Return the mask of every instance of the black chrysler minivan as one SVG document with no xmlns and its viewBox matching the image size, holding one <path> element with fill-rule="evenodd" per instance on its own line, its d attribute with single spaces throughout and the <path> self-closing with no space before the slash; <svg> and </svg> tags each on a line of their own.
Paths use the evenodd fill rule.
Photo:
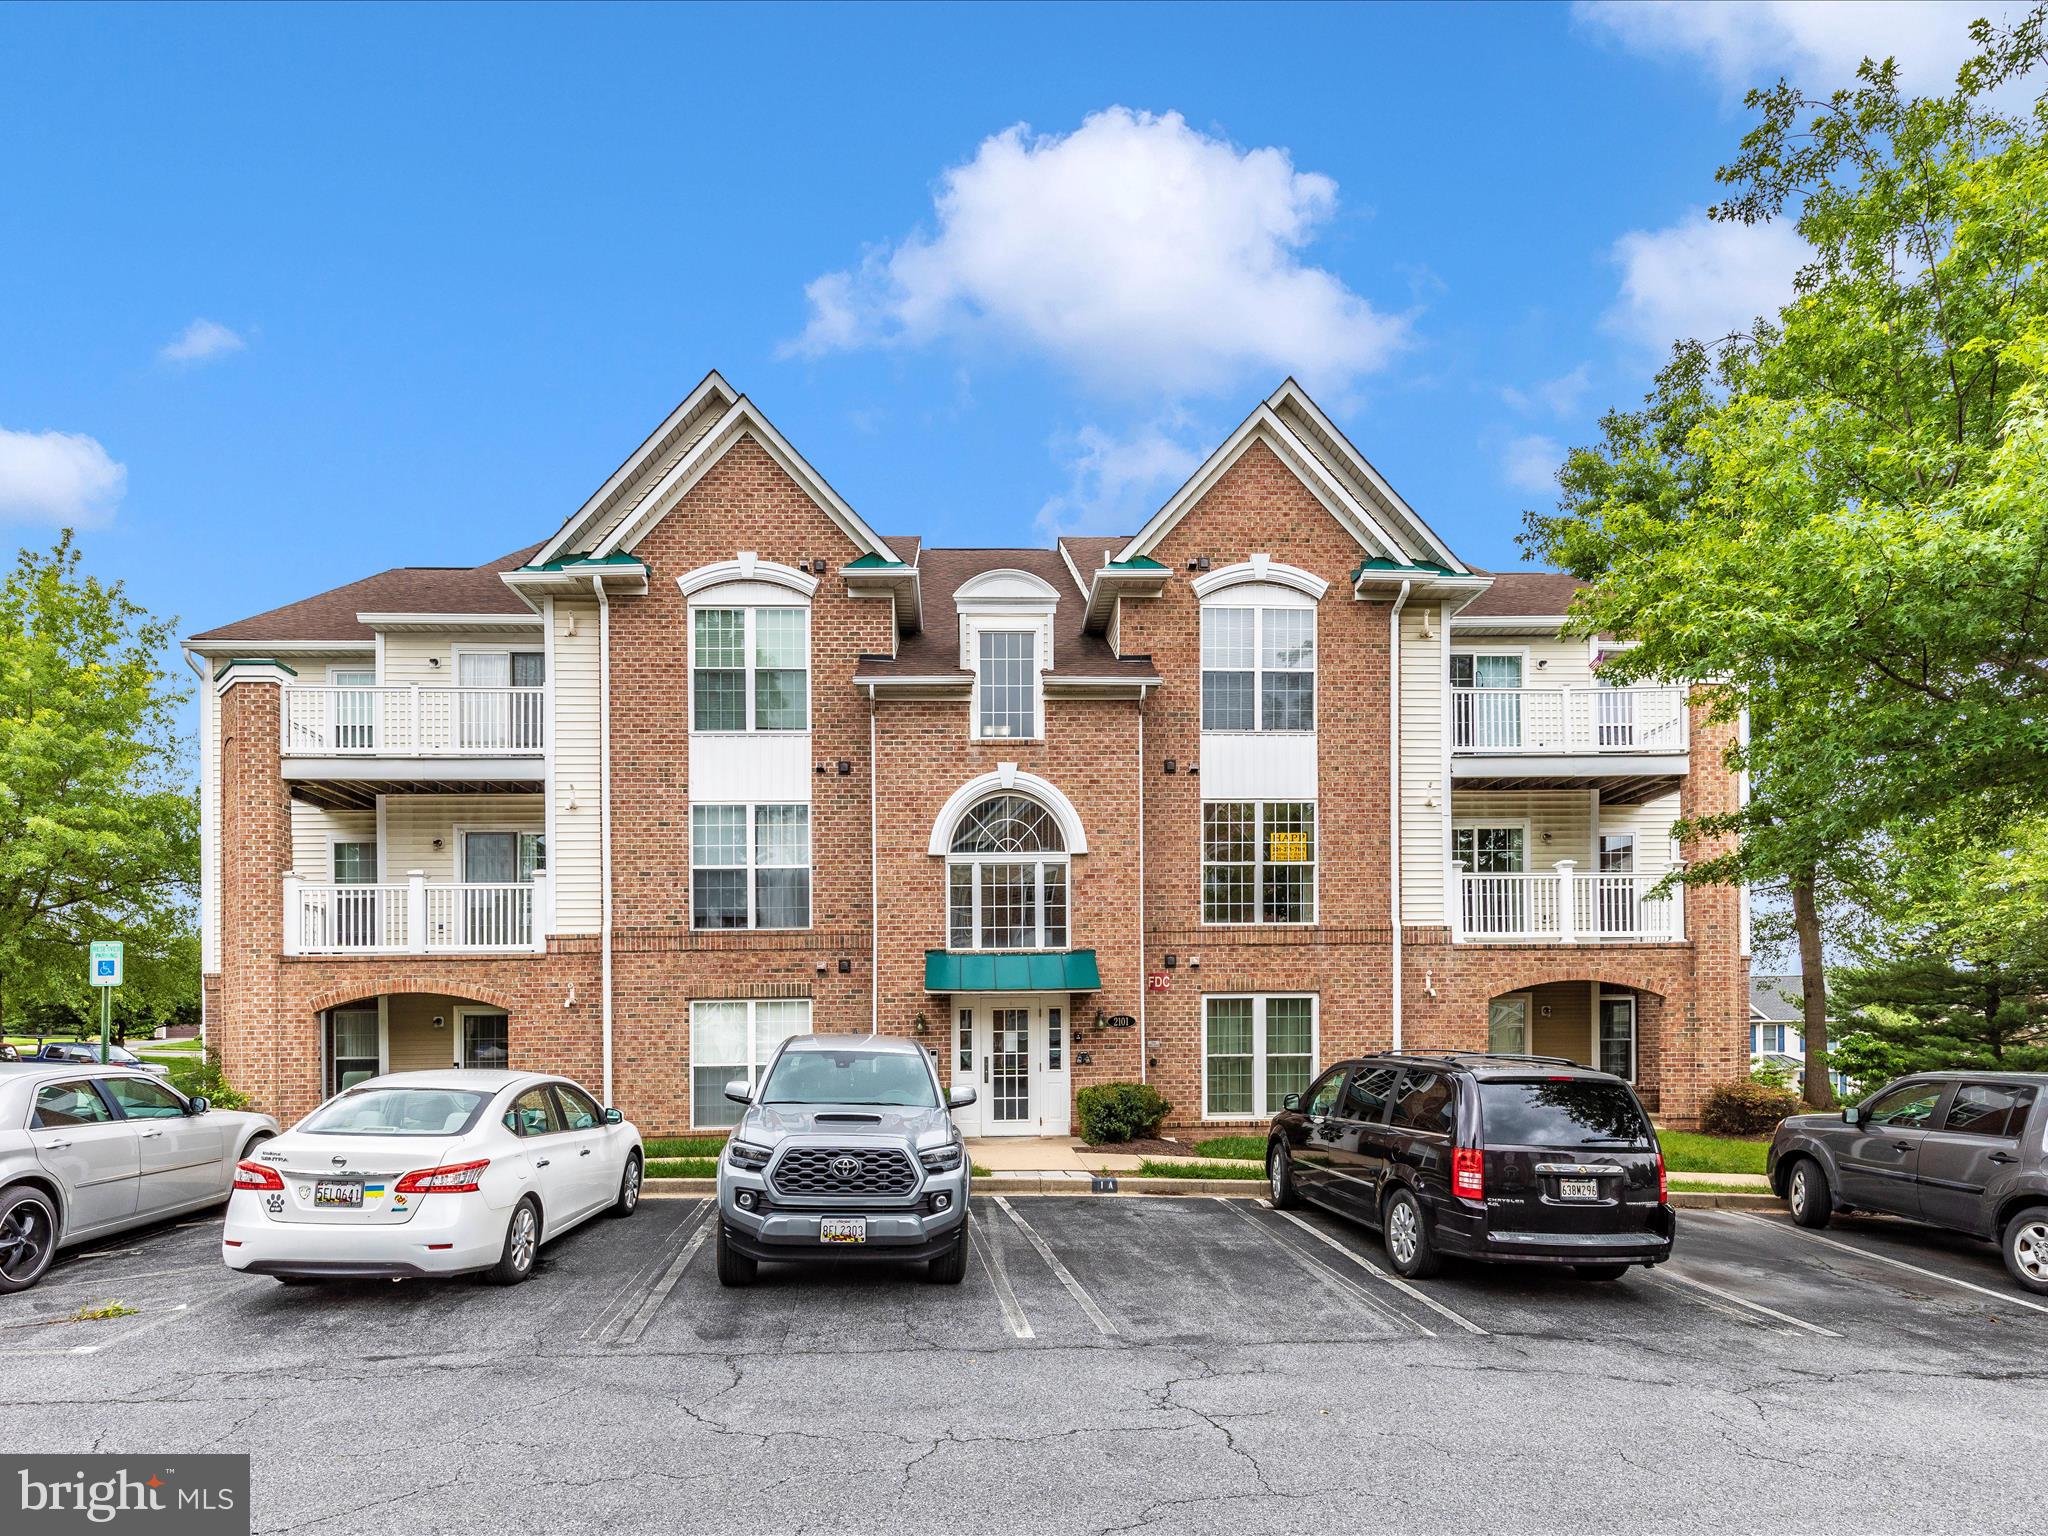
<svg viewBox="0 0 2048 1536">
<path fill-rule="evenodd" d="M 1283 1209 L 1304 1200 L 1381 1228 L 1390 1263 L 1403 1277 L 1429 1276 L 1445 1254 L 1474 1260 L 1564 1264 L 1588 1280 L 1616 1280 L 1633 1264 L 1654 1265 L 1670 1257 L 1675 1228 L 1662 1154 L 1648 1116 L 1626 1080 L 1552 1057 L 1455 1053 L 1437 1056 L 1383 1054 L 1340 1063 L 1320 1075 L 1305 1093 L 1288 1096 L 1270 1128 L 1267 1164 L 1273 1203 Z"/>
</svg>

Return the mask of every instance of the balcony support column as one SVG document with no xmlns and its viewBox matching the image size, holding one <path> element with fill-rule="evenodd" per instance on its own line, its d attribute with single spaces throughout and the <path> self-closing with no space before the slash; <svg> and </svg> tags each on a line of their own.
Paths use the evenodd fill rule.
<svg viewBox="0 0 2048 1536">
<path fill-rule="evenodd" d="M 302 927 L 303 904 L 300 878 L 293 872 L 287 872 L 283 881 L 283 911 L 282 916 L 283 954 L 296 955 L 302 953 Z"/>
<path fill-rule="evenodd" d="M 1575 864 L 1570 858 L 1555 862 L 1558 890 L 1558 935 L 1560 943 L 1569 944 L 1577 942 Z"/>
<path fill-rule="evenodd" d="M 427 950 L 427 927 L 426 875 L 424 869 L 407 870 L 408 889 L 407 894 L 407 951 L 412 954 L 425 954 Z"/>
<path fill-rule="evenodd" d="M 532 948 L 536 954 L 545 954 L 547 947 L 547 939 L 552 930 L 553 922 L 552 882 L 547 871 L 537 869 L 531 876 L 532 889 L 530 922 Z"/>
</svg>

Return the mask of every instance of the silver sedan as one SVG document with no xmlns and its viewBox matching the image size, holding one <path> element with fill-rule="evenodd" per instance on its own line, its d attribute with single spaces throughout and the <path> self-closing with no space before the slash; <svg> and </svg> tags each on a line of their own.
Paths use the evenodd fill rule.
<svg viewBox="0 0 2048 1536">
<path fill-rule="evenodd" d="M 219 1204 L 228 1197 L 237 1163 L 257 1144 L 277 1134 L 278 1124 L 270 1115 L 212 1109 L 204 1097 L 187 1098 L 149 1072 L 117 1067 L 37 1062 L 0 1067 L 0 1293 L 25 1289 L 40 1280 L 58 1249 L 171 1216 Z"/>
</svg>

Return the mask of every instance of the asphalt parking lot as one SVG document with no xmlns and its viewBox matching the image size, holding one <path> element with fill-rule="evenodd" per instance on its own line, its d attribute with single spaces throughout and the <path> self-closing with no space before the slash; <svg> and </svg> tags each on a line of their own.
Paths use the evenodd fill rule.
<svg viewBox="0 0 2048 1536">
<path fill-rule="evenodd" d="M 1243 1198 L 978 1197 L 978 1255 L 963 1286 L 941 1289 L 895 1267 L 767 1268 L 751 1291 L 720 1290 L 708 1253 L 708 1201 L 650 1199 L 630 1221 L 596 1221 L 545 1249 L 534 1279 L 508 1291 L 466 1282 L 286 1287 L 220 1266 L 216 1219 L 153 1228 L 66 1256 L 38 1290 L 0 1299 L 0 1444 L 14 1450 L 250 1451 L 259 1532 L 353 1532 L 558 1528 L 609 1532 L 957 1530 L 1244 1532 L 1341 1526 L 1349 1531 L 1742 1531 L 2004 1529 L 2037 1503 L 2048 1425 L 2048 1302 L 2015 1291 L 1990 1248 L 1882 1219 L 1852 1219 L 1813 1235 L 1775 1215 L 1687 1210 L 1674 1263 L 1606 1286 L 1541 1272 L 1460 1268 L 1409 1288 L 1389 1277 L 1375 1236 L 1314 1212 L 1295 1217 Z M 74 1322 L 74 1313 L 118 1299 L 133 1315 Z"/>
</svg>

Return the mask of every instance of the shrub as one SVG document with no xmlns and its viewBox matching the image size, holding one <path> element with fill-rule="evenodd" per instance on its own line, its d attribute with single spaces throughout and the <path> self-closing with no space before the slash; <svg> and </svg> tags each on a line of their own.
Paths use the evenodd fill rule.
<svg viewBox="0 0 2048 1536">
<path fill-rule="evenodd" d="M 205 1096 L 213 1107 L 225 1110 L 242 1109 L 248 1107 L 248 1099 L 229 1084 L 224 1076 L 218 1049 L 208 1049 L 203 1058 L 170 1063 L 171 1084 L 188 1097 Z"/>
<path fill-rule="evenodd" d="M 1795 1093 L 1785 1088 L 1746 1078 L 1718 1085 L 1709 1091 L 1702 1103 L 1700 1119 L 1701 1129 L 1709 1134 L 1728 1136 L 1758 1136 L 1770 1134 L 1784 1117 L 1804 1111 L 1806 1107 Z"/>
<path fill-rule="evenodd" d="M 1154 1135 L 1172 1105 L 1150 1085 L 1131 1083 L 1105 1083 L 1082 1089 L 1075 1100 L 1084 1139 L 1092 1145 L 1116 1143 Z"/>
</svg>

